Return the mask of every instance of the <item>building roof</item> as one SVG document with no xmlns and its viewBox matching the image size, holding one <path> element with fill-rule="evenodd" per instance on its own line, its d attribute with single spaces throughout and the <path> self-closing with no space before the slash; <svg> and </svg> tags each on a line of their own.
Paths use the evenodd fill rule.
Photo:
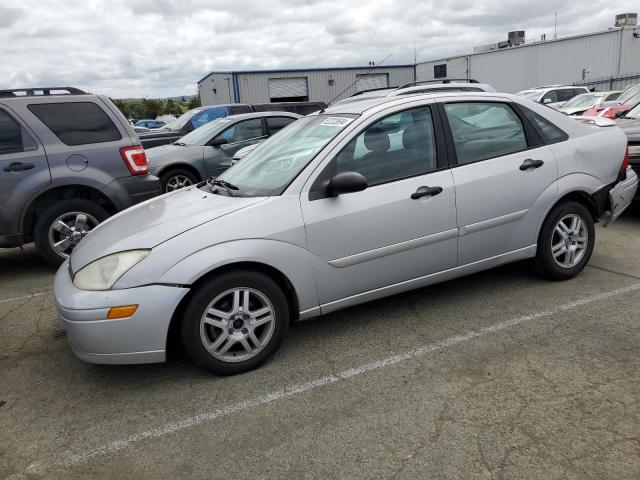
<svg viewBox="0 0 640 480">
<path fill-rule="evenodd" d="M 397 65 L 363 66 L 337 67 L 304 68 L 282 69 L 249 70 L 219 71 L 212 71 L 196 82 L 199 84 L 213 74 L 227 74 L 231 75 L 240 74 L 253 74 L 276 73 L 308 72 L 329 71 L 360 70 L 374 70 L 396 68 L 414 68 L 415 64 L 399 64 Z"/>
</svg>

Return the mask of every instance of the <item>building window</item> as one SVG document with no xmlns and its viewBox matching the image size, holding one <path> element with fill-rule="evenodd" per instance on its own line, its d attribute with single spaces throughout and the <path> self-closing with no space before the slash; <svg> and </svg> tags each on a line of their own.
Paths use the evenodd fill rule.
<svg viewBox="0 0 640 480">
<path fill-rule="evenodd" d="M 434 78 L 446 78 L 447 76 L 447 65 L 445 64 L 440 64 L 438 65 L 434 65 Z"/>
</svg>

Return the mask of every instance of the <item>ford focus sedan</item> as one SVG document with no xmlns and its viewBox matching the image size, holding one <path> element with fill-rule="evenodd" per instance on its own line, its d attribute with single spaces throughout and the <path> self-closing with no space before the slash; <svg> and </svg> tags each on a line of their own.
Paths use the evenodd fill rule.
<svg viewBox="0 0 640 480">
<path fill-rule="evenodd" d="M 580 273 L 591 257 L 595 241 L 594 222 L 615 220 L 629 204 L 637 188 L 637 176 L 628 166 L 627 139 L 607 118 L 582 122 L 520 97 L 493 93 L 443 93 L 404 97 L 384 97 L 330 108 L 301 119 L 284 128 L 214 180 L 171 192 L 114 216 L 88 234 L 57 273 L 54 288 L 57 307 L 75 355 L 89 362 L 114 364 L 164 362 L 169 337 L 179 336 L 193 362 L 216 374 L 234 374 L 255 368 L 269 357 L 284 340 L 290 321 L 303 320 L 353 305 L 523 259 L 534 259 L 536 267 L 550 279 L 567 280 Z"/>
</svg>

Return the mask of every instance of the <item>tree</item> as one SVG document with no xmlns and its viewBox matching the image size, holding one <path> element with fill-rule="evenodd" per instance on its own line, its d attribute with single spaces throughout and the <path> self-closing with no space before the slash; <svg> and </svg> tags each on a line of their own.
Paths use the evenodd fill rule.
<svg viewBox="0 0 640 480">
<path fill-rule="evenodd" d="M 123 100 L 121 99 L 112 99 L 113 102 L 116 106 L 127 119 L 131 118 L 130 115 L 129 105 Z"/>
<path fill-rule="evenodd" d="M 144 116 L 147 118 L 154 119 L 158 116 L 162 114 L 163 110 L 163 101 L 156 99 L 148 99 L 146 98 L 142 100 L 142 104 L 145 110 L 146 115 Z"/>
<path fill-rule="evenodd" d="M 197 96 L 193 96 L 189 101 L 188 105 L 188 109 L 192 109 L 201 106 L 199 95 L 195 95 Z"/>
</svg>

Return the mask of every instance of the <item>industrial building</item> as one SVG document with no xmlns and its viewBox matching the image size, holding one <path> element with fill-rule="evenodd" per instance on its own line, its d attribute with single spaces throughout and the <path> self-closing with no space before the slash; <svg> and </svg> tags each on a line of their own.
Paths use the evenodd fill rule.
<svg viewBox="0 0 640 480">
<path fill-rule="evenodd" d="M 344 98 L 366 89 L 400 86 L 409 82 L 445 79 L 473 79 L 493 85 L 498 91 L 513 93 L 536 86 L 549 84 L 586 85 L 601 90 L 621 89 L 631 84 L 640 83 L 640 29 L 637 25 L 637 14 L 623 14 L 616 16 L 614 26 L 605 31 L 547 40 L 545 36 L 533 41 L 525 39 L 526 31 L 509 32 L 507 40 L 488 45 L 477 46 L 472 53 L 407 65 L 363 67 L 284 70 L 231 71 L 211 72 L 197 83 L 202 105 L 233 103 L 261 103 L 291 101 L 321 101 L 327 103 L 336 98 Z"/>
<path fill-rule="evenodd" d="M 508 40 L 494 44 L 476 47 L 473 53 L 420 63 L 416 65 L 417 80 L 432 80 L 440 78 L 473 78 L 492 85 L 499 91 L 513 93 L 536 86 L 549 84 L 586 85 L 600 90 L 621 89 L 630 84 L 640 83 L 640 30 L 637 26 L 637 14 L 616 15 L 615 26 L 605 31 L 547 40 L 543 35 L 539 40 L 527 42 L 524 31 L 509 32 Z"/>
<path fill-rule="evenodd" d="M 231 103 L 260 103 L 294 101 L 321 101 L 327 103 L 344 91 L 340 98 L 348 97 L 359 91 L 400 85 L 415 81 L 415 65 L 404 65 L 286 70 L 272 70 L 212 72 L 197 82 L 202 105 L 209 105 Z"/>
</svg>

